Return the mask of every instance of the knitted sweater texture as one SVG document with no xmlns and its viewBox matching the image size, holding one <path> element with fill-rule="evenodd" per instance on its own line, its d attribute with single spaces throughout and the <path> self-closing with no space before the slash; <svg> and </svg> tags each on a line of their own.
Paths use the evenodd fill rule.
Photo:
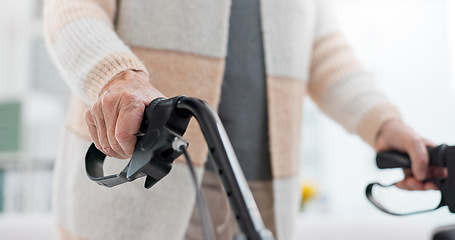
<svg viewBox="0 0 455 240">
<path fill-rule="evenodd" d="M 52 57 L 74 94 L 69 108 L 67 129 L 85 140 L 90 138 L 84 122 L 83 112 L 98 99 L 101 90 L 113 76 L 127 69 L 141 70 L 147 73 L 152 84 L 166 96 L 170 97 L 182 94 L 203 99 L 216 108 L 219 102 L 227 47 L 230 0 L 206 1 L 158 0 L 150 1 L 128 0 L 118 2 L 114 0 L 47 0 L 44 8 L 46 42 Z M 299 153 L 303 97 L 308 93 L 323 112 L 342 125 L 347 131 L 359 135 L 366 143 L 373 145 L 376 134 L 383 122 L 393 119 L 401 119 L 400 113 L 375 86 L 370 76 L 364 70 L 340 32 L 325 1 L 319 0 L 260 0 L 266 75 L 270 152 L 273 178 L 278 179 L 288 179 L 297 177 L 299 166 Z M 207 153 L 205 143 L 197 125 L 193 121 L 184 137 L 191 143 L 189 150 L 197 166 L 204 166 Z M 72 230 L 70 226 L 64 226 L 78 238 L 88 238 L 88 234 Z"/>
</svg>

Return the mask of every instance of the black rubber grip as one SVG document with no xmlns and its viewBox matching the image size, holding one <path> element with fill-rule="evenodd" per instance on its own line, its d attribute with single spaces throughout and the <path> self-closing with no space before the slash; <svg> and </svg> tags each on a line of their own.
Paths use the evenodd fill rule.
<svg viewBox="0 0 455 240">
<path fill-rule="evenodd" d="M 386 152 L 379 152 L 376 157 L 376 161 L 378 168 L 382 169 L 395 168 L 409 168 L 411 167 L 411 163 L 410 158 L 408 154 L 396 151 L 388 151 Z"/>
<path fill-rule="evenodd" d="M 382 169 L 393 168 L 411 168 L 411 163 L 410 158 L 408 154 L 396 151 L 388 151 L 384 152 L 379 152 L 376 157 L 376 161 L 378 168 Z M 452 146 L 447 146 L 446 144 L 442 144 L 436 147 L 431 147 L 427 148 L 428 152 L 429 160 L 429 166 L 446 166 L 447 159 L 454 156 L 450 153 L 455 152 Z M 449 153 L 450 156 L 446 156 L 446 153 Z"/>
</svg>

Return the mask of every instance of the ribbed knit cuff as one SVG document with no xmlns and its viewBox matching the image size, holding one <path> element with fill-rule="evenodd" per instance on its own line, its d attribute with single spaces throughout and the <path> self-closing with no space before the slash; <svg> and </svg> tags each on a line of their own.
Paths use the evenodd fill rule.
<svg viewBox="0 0 455 240">
<path fill-rule="evenodd" d="M 357 134 L 366 142 L 371 146 L 374 147 L 376 137 L 380 129 L 385 122 L 392 120 L 402 120 L 402 116 L 398 108 L 390 103 L 383 103 L 385 104 L 378 105 L 372 108 L 366 113 L 357 126 Z"/>
<path fill-rule="evenodd" d="M 116 75 L 121 72 L 127 70 L 135 70 L 144 71 L 148 75 L 147 69 L 141 61 L 133 54 L 129 52 L 118 52 L 110 55 L 106 57 L 97 64 L 89 73 L 84 83 L 85 95 L 91 104 L 96 101 L 99 97 L 100 92 L 103 87 Z"/>
</svg>

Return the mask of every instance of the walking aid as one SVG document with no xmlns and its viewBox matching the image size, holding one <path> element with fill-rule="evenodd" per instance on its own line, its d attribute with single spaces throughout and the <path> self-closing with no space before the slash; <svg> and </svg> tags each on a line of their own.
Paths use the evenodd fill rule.
<svg viewBox="0 0 455 240">
<path fill-rule="evenodd" d="M 443 144 L 436 147 L 428 148 L 429 162 L 429 166 L 435 166 L 446 167 L 448 172 L 447 178 L 430 179 L 426 180 L 434 183 L 438 187 L 441 192 L 441 198 L 440 202 L 436 208 L 432 209 L 408 213 L 396 213 L 387 209 L 374 198 L 372 192 L 373 187 L 376 185 L 383 187 L 390 187 L 395 184 L 383 185 L 379 183 L 372 183 L 367 186 L 366 190 L 366 194 L 369 201 L 380 210 L 388 214 L 399 216 L 403 216 L 428 212 L 438 209 L 444 206 L 448 206 L 448 208 L 451 213 L 455 213 L 455 146 L 450 146 Z M 382 169 L 397 168 L 411 168 L 411 160 L 407 154 L 395 151 L 390 151 L 386 152 L 381 152 L 377 154 L 376 161 L 378 168 Z M 455 240 L 455 225 L 454 225 L 437 228 L 433 234 L 433 240 Z"/>
<path fill-rule="evenodd" d="M 182 154 L 186 157 L 197 191 L 197 201 L 203 227 L 203 233 L 205 240 L 214 239 L 213 229 L 211 225 L 210 216 L 208 216 L 204 200 L 196 180 L 194 170 L 186 150 L 188 144 L 182 137 L 185 132 L 191 118 L 195 117 L 200 126 L 208 146 L 210 158 L 221 180 L 241 231 L 234 239 L 263 240 L 274 240 L 271 232 L 265 227 L 254 199 L 223 126 L 216 112 L 204 100 L 183 96 L 178 96 L 170 99 L 160 98 L 153 100 L 145 110 L 144 117 L 137 138 L 137 142 L 132 157 L 126 167 L 118 174 L 105 176 L 103 172 L 103 163 L 106 156 L 92 144 L 87 152 L 85 161 L 87 174 L 90 179 L 105 187 L 111 187 L 145 177 L 145 188 L 150 188 L 170 172 L 174 160 Z"/>
</svg>

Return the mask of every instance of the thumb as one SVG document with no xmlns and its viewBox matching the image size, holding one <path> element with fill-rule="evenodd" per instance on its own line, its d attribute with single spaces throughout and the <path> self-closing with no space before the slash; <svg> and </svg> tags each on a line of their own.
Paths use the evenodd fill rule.
<svg viewBox="0 0 455 240">
<path fill-rule="evenodd" d="M 413 175 L 415 176 L 417 180 L 422 181 L 426 179 L 427 171 L 429 162 L 429 158 L 428 153 L 425 142 L 421 139 L 416 139 L 409 141 L 406 148 L 407 152 L 410 157 L 411 161 L 411 167 Z"/>
</svg>

